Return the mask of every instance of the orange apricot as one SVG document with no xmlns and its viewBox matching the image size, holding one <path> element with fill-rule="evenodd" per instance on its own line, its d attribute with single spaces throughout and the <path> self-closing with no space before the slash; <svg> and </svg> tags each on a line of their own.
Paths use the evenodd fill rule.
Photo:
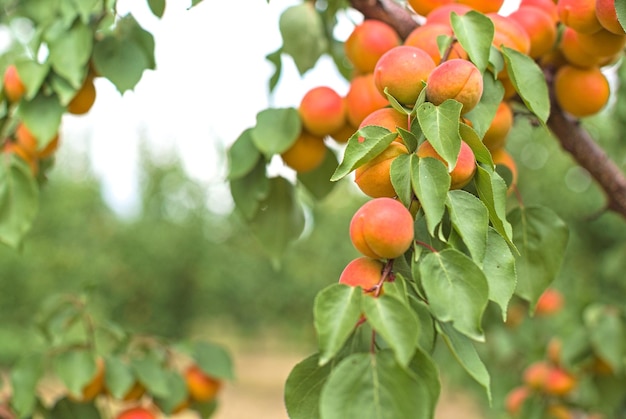
<svg viewBox="0 0 626 419">
<path fill-rule="evenodd" d="M 337 130 L 331 133 L 330 136 L 333 140 L 339 143 L 346 143 L 350 138 L 350 137 L 358 130 L 347 121 L 344 125 Z"/>
<path fill-rule="evenodd" d="M 505 0 L 457 0 L 458 3 L 468 5 L 473 9 L 478 11 L 482 13 L 494 13 L 499 11 L 503 4 Z"/>
<path fill-rule="evenodd" d="M 395 197 L 397 194 L 391 182 L 390 169 L 391 164 L 395 158 L 402 154 L 408 154 L 407 148 L 399 142 L 393 141 L 385 150 L 368 162 L 362 165 L 355 170 L 355 182 L 363 193 L 373 198 L 386 197 Z"/>
<path fill-rule="evenodd" d="M 596 0 L 595 9 L 597 18 L 600 24 L 606 29 L 610 31 L 615 34 L 622 35 L 626 34 L 626 33 L 618 20 L 615 5 L 616 0 Z"/>
<path fill-rule="evenodd" d="M 451 23 L 450 16 L 453 12 L 459 15 L 463 15 L 473 9 L 467 5 L 458 3 L 450 3 L 439 6 L 426 15 L 426 23 L 440 23 L 448 25 L 452 24 Z"/>
<path fill-rule="evenodd" d="M 380 281 L 384 264 L 378 260 L 366 257 L 360 257 L 353 260 L 345 267 L 340 276 L 339 283 L 354 287 L 360 286 L 365 294 L 375 296 L 376 294 L 376 287 Z"/>
<path fill-rule="evenodd" d="M 437 9 L 442 6 L 455 3 L 455 0 L 407 0 L 412 9 L 418 14 L 425 17 L 429 15 L 432 11 Z"/>
<path fill-rule="evenodd" d="M 495 150 L 491 151 L 492 159 L 495 165 L 500 165 L 506 167 L 511 173 L 511 184 L 509 185 L 508 192 L 510 193 L 517 184 L 518 176 L 517 166 L 512 156 L 502 147 Z"/>
<path fill-rule="evenodd" d="M 348 92 L 346 96 L 346 105 L 348 122 L 353 126 L 358 127 L 366 116 L 376 110 L 390 105 L 385 95 L 381 94 L 376 86 L 373 73 L 369 73 L 364 75 L 354 77 L 351 81 Z"/>
<path fill-rule="evenodd" d="M 584 68 L 596 67 L 601 65 L 605 58 L 596 54 L 585 51 L 580 44 L 580 34 L 573 29 L 566 26 L 562 32 L 560 41 L 558 48 L 567 62 L 577 67 Z"/>
<path fill-rule="evenodd" d="M 354 66 L 357 71 L 361 73 L 369 73 L 373 71 L 377 61 L 387 51 L 396 46 L 400 45 L 401 41 L 399 36 L 395 30 L 389 25 L 381 21 L 372 19 L 367 19 L 355 27 L 344 43 L 345 54 L 348 59 Z"/>
<path fill-rule="evenodd" d="M 408 116 L 399 112 L 392 108 L 383 108 L 375 111 L 370 114 L 363 120 L 359 126 L 359 128 L 372 125 L 383 127 L 393 132 L 397 130 L 398 127 L 408 130 Z M 401 136 L 396 139 L 401 142 Z M 358 141 L 363 141 L 362 136 Z"/>
<path fill-rule="evenodd" d="M 424 86 L 423 84 L 427 79 L 429 75 L 436 66 L 432 58 L 422 49 L 410 46 L 402 45 L 394 48 L 388 51 L 378 60 L 374 73 L 374 79 L 376 86 L 382 95 L 387 88 L 388 93 L 405 105 L 413 105 L 416 101 Z"/>
<path fill-rule="evenodd" d="M 551 0 L 521 0 L 520 4 L 520 8 L 526 6 L 531 6 L 536 7 L 542 10 L 549 15 L 552 19 L 554 23 L 559 23 L 559 18 L 556 4 Z"/>
<path fill-rule="evenodd" d="M 484 144 L 491 152 L 504 146 L 507 137 L 514 123 L 514 116 L 510 105 L 505 100 L 499 104 L 496 113 L 489 127 L 485 133 L 483 139 Z"/>
<path fill-rule="evenodd" d="M 598 112 L 605 106 L 609 99 L 610 91 L 608 80 L 598 67 L 594 67 L 583 69 L 568 65 L 560 68 L 557 72 L 554 79 L 554 90 L 556 100 L 561 108 L 565 111 L 576 117 L 583 117 L 592 115 Z"/>
<path fill-rule="evenodd" d="M 538 300 L 536 304 L 535 310 L 535 314 L 539 316 L 552 315 L 557 313 L 562 310 L 564 304 L 564 300 L 563 296 L 559 291 L 555 289 L 549 288 L 544 291 Z"/>
<path fill-rule="evenodd" d="M 437 42 L 437 37 L 443 35 L 452 36 L 453 32 L 450 26 L 442 23 L 430 23 L 419 26 L 410 33 L 404 41 L 404 45 L 414 46 L 423 50 L 428 53 L 436 64 L 440 63 L 442 59 Z M 453 44 L 448 59 L 458 58 L 467 59 L 467 54 L 466 52 L 457 41 Z"/>
<path fill-rule="evenodd" d="M 488 13 L 487 15 L 493 22 L 495 30 L 493 44 L 496 48 L 500 49 L 502 45 L 513 49 L 525 54 L 529 53 L 531 44 L 530 37 L 524 28 L 516 21 L 508 16 L 504 16 L 494 13 Z"/>
<path fill-rule="evenodd" d="M 607 56 L 612 56 L 621 52 L 626 44 L 626 35 L 618 35 L 603 28 L 591 34 L 579 33 L 578 38 L 580 46 L 584 51 L 592 55 Z"/>
<path fill-rule="evenodd" d="M 467 185 L 471 180 L 476 170 L 476 163 L 474 153 L 467 143 L 461 140 L 461 147 L 456 164 L 450 173 L 451 181 L 450 189 L 460 189 Z M 418 148 L 416 154 L 421 158 L 427 157 L 436 159 L 447 165 L 445 161 L 436 151 L 429 141 L 424 141 Z"/>
<path fill-rule="evenodd" d="M 358 209 L 352 218 L 349 228 L 350 238 L 355 248 L 364 255 L 374 259 L 393 259 L 405 253 L 412 244 L 414 236 L 413 217 L 407 208 L 397 200 L 385 196 L 368 201 Z"/>
<path fill-rule="evenodd" d="M 39 159 L 43 159 L 47 158 L 51 156 L 55 153 L 58 148 L 60 143 L 59 137 L 58 133 L 43 149 L 39 151 L 37 156 Z"/>
<path fill-rule="evenodd" d="M 530 39 L 530 47 L 529 56 L 533 58 L 538 58 L 542 56 L 553 48 L 557 39 L 557 29 L 553 19 L 549 14 L 542 9 L 534 6 L 523 6 L 518 9 L 509 15 L 509 17 L 519 23 L 526 31 Z"/>
<path fill-rule="evenodd" d="M 7 97 L 10 102 L 16 102 L 20 100 L 24 95 L 26 93 L 26 89 L 18 73 L 15 65 L 9 65 L 6 69 L 4 75 L 3 81 L 4 85 L 4 90 Z"/>
<path fill-rule="evenodd" d="M 214 377 L 212 377 L 206 373 L 197 365 L 191 365 L 185 370 L 184 375 L 185 380 L 190 397 L 195 401 L 206 402 L 213 400 L 221 388 L 222 382 Z"/>
<path fill-rule="evenodd" d="M 327 150 L 323 137 L 317 136 L 303 130 L 290 148 L 285 151 L 280 155 L 285 164 L 297 172 L 301 173 L 310 171 L 320 166 L 325 157 Z"/>
<path fill-rule="evenodd" d="M 67 107 L 68 112 L 75 115 L 83 115 L 89 111 L 95 102 L 96 96 L 96 90 L 92 76 L 87 76 L 82 85 L 78 90 L 75 95 L 69 103 Z"/>
<path fill-rule="evenodd" d="M 346 107 L 344 99 L 332 88 L 325 86 L 319 86 L 313 88 L 306 92 L 302 98 L 298 109 L 303 126 L 311 134 L 323 137 L 341 128 L 346 123 Z"/>
<path fill-rule="evenodd" d="M 523 373 L 523 380 L 526 385 L 530 388 L 537 390 L 542 390 L 545 386 L 550 372 L 553 368 L 547 361 L 541 360 L 533 363 L 526 367 Z"/>
<path fill-rule="evenodd" d="M 557 367 L 553 367 L 548 372 L 543 389 L 545 393 L 557 396 L 564 396 L 570 393 L 576 386 L 577 382 L 575 377 L 564 369 Z"/>
<path fill-rule="evenodd" d="M 508 413 L 516 417 L 521 411 L 523 405 L 526 400 L 531 394 L 530 389 L 524 386 L 520 386 L 512 389 L 507 395 L 505 401 L 505 407 Z"/>
<path fill-rule="evenodd" d="M 30 158 L 35 158 L 37 155 L 38 146 L 38 142 L 35 136 L 29 130 L 24 123 L 19 123 L 16 129 L 15 133 L 16 143 L 27 153 Z"/>
<path fill-rule="evenodd" d="M 599 30 L 603 27 L 598 20 L 596 14 L 596 0 L 559 0 L 557 4 L 557 11 L 561 22 L 565 25 L 575 30 L 580 33 L 592 33 Z"/>
<path fill-rule="evenodd" d="M 438 106 L 447 99 L 454 99 L 462 104 L 461 114 L 465 114 L 475 107 L 479 102 L 483 92 L 483 81 L 482 74 L 474 64 L 469 61 L 460 59 L 451 59 L 440 64 L 431 72 L 427 80 L 426 93 L 427 100 Z"/>
</svg>

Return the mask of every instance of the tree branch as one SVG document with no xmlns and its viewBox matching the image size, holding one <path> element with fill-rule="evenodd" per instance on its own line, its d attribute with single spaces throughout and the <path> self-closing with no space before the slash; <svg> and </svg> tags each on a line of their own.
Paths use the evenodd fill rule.
<svg viewBox="0 0 626 419">
<path fill-rule="evenodd" d="M 581 126 L 579 121 L 566 115 L 552 99 L 551 115 L 548 120 L 548 126 L 560 143 L 563 149 L 570 153 L 578 164 L 589 172 L 594 179 L 604 191 L 607 197 L 607 209 L 618 213 L 626 219 L 626 178 L 621 170 L 607 155 L 604 151 Z M 419 24 L 414 20 L 410 11 L 391 0 L 350 0 L 352 7 L 361 12 L 365 18 L 380 20 L 394 27 L 403 39 Z"/>
</svg>

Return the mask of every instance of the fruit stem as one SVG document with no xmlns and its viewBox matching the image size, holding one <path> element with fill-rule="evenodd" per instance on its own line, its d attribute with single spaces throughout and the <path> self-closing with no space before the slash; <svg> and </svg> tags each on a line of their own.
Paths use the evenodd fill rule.
<svg viewBox="0 0 626 419">
<path fill-rule="evenodd" d="M 437 249 L 426 243 L 418 240 L 415 240 L 415 243 L 429 250 L 434 253 L 438 253 Z"/>
<path fill-rule="evenodd" d="M 380 281 L 373 287 L 374 297 L 378 297 L 382 291 L 383 283 L 388 280 L 391 280 L 392 276 L 392 271 L 394 259 L 389 259 L 383 268 Z"/>
</svg>

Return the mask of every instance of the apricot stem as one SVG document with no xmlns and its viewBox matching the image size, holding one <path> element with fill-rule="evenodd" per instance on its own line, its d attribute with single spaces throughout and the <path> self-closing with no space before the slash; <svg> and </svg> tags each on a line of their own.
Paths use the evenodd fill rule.
<svg viewBox="0 0 626 419">
<path fill-rule="evenodd" d="M 429 250 L 434 253 L 438 253 L 438 252 L 435 248 L 428 244 L 424 242 L 417 240 L 415 240 L 415 243 Z"/>
</svg>

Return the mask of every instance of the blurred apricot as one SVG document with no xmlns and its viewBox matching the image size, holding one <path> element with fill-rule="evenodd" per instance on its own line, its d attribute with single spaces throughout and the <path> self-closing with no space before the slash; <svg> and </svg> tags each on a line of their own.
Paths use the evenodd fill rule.
<svg viewBox="0 0 626 419">
<path fill-rule="evenodd" d="M 601 29 L 602 27 L 596 16 L 596 0 L 559 0 L 557 4 L 557 11 L 561 22 L 565 25 L 575 30 L 580 33 L 592 33 Z"/>
<path fill-rule="evenodd" d="M 483 139 L 484 145 L 492 152 L 495 150 L 503 147 L 514 122 L 513 112 L 510 105 L 505 101 L 499 103 L 496 113 L 489 127 L 485 133 Z"/>
<path fill-rule="evenodd" d="M 290 148 L 281 154 L 281 158 L 285 164 L 297 172 L 301 173 L 310 171 L 320 166 L 324 160 L 327 150 L 323 137 L 317 136 L 303 130 Z"/>
<path fill-rule="evenodd" d="M 24 95 L 26 93 L 26 89 L 18 73 L 15 65 L 9 65 L 5 71 L 3 80 L 5 93 L 10 102 L 16 102 L 20 100 Z"/>
<path fill-rule="evenodd" d="M 93 81 L 93 77 L 89 76 L 85 78 L 82 86 L 78 90 L 75 95 L 69 103 L 67 107 L 68 112 L 75 115 L 83 115 L 89 111 L 95 102 L 96 96 L 96 89 Z"/>
<path fill-rule="evenodd" d="M 221 381 L 207 374 L 198 365 L 192 365 L 185 370 L 184 375 L 188 390 L 191 397 L 194 401 L 205 402 L 213 400 L 215 398 L 221 387 Z"/>
</svg>

